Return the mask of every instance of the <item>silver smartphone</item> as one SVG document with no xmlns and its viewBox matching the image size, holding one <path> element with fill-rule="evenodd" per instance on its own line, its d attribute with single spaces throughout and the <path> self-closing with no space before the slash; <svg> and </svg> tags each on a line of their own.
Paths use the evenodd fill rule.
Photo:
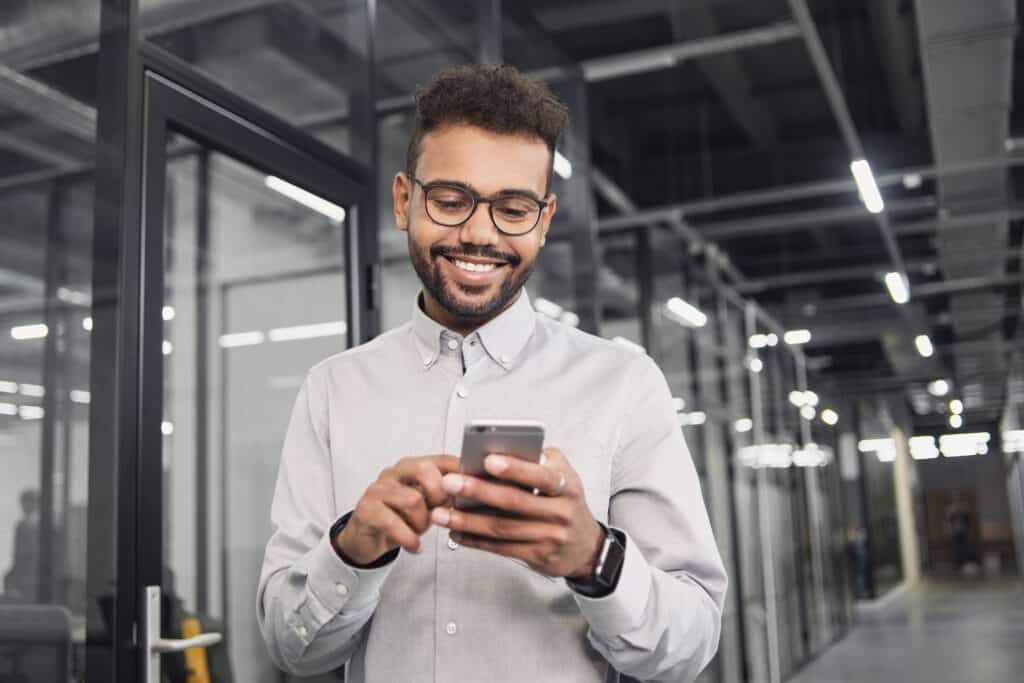
<svg viewBox="0 0 1024 683">
<path fill-rule="evenodd" d="M 539 462 L 543 448 L 545 425 L 540 421 L 522 420 L 478 419 L 470 422 L 465 426 L 460 458 L 460 471 L 483 479 L 495 481 L 496 479 L 485 471 L 483 461 L 488 454 L 500 454 L 523 459 L 534 463 Z M 473 500 L 456 496 L 455 505 L 457 509 L 475 512 L 502 515 L 509 514 Z"/>
</svg>

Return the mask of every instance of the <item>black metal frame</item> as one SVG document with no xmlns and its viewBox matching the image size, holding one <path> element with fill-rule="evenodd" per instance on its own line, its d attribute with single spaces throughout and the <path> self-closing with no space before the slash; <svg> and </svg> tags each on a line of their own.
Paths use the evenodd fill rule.
<svg viewBox="0 0 1024 683">
<path fill-rule="evenodd" d="M 376 334 L 379 317 L 375 290 L 376 224 L 360 220 L 375 213 L 370 169 L 215 83 L 166 51 L 142 42 L 137 0 L 101 0 L 101 38 L 100 42 L 93 287 L 93 311 L 90 430 L 86 681 L 133 683 L 141 678 L 139 621 L 143 586 L 162 584 L 162 342 L 164 191 L 167 133 L 177 132 L 349 208 L 346 262 L 355 273 L 349 283 L 349 344 L 360 343 Z M 367 105 L 363 116 L 354 102 L 354 137 L 374 151 L 371 75 L 367 73 L 355 100 Z"/>
</svg>

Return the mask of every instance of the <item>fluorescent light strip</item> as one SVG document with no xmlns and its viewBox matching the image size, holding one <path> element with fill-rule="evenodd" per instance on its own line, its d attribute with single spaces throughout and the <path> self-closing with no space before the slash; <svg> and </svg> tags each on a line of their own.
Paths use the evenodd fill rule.
<svg viewBox="0 0 1024 683">
<path fill-rule="evenodd" d="M 739 433 L 746 433 L 751 431 L 753 426 L 753 422 L 751 418 L 741 418 L 736 420 L 734 424 L 735 431 Z"/>
<path fill-rule="evenodd" d="M 949 384 L 945 379 L 937 379 L 928 384 L 927 389 L 930 394 L 936 397 L 941 397 L 947 395 L 950 389 Z"/>
<path fill-rule="evenodd" d="M 174 319 L 176 315 L 176 311 L 174 307 L 168 305 L 162 307 L 162 317 L 164 321 L 170 321 Z"/>
<path fill-rule="evenodd" d="M 796 330 L 790 330 L 785 332 L 783 338 L 785 343 L 789 345 L 801 345 L 810 342 L 812 337 L 810 331 L 806 329 L 798 329 Z"/>
<path fill-rule="evenodd" d="M 161 424 L 161 431 L 163 435 L 168 436 L 172 435 L 174 432 L 174 424 L 169 421 L 163 421 Z"/>
<path fill-rule="evenodd" d="M 27 340 L 45 338 L 48 333 L 48 328 L 46 324 L 40 323 L 12 327 L 10 333 L 11 337 L 16 340 Z"/>
<path fill-rule="evenodd" d="M 93 328 L 93 317 L 89 316 L 82 319 L 82 326 L 83 330 L 92 332 Z"/>
<path fill-rule="evenodd" d="M 40 398 L 45 396 L 45 387 L 41 385 L 22 383 L 20 386 L 20 393 L 25 396 L 31 397 Z"/>
<path fill-rule="evenodd" d="M 570 161 L 557 150 L 555 150 L 553 164 L 553 171 L 562 178 L 567 180 L 571 177 L 573 169 Z"/>
<path fill-rule="evenodd" d="M 221 335 L 219 339 L 220 346 L 224 348 L 231 348 L 255 345 L 263 343 L 265 338 L 264 333 L 259 331 L 252 331 L 248 332 L 244 332 Z"/>
<path fill-rule="evenodd" d="M 272 342 L 288 341 L 342 335 L 347 333 L 347 325 L 345 321 L 329 322 L 271 329 L 267 334 L 267 338 Z"/>
<path fill-rule="evenodd" d="M 37 406 L 21 406 L 18 411 L 21 418 L 25 420 L 34 420 L 43 418 L 45 414 L 45 410 L 41 407 Z"/>
<path fill-rule="evenodd" d="M 906 278 L 903 274 L 896 272 L 888 272 L 885 276 L 884 281 L 891 297 L 896 304 L 904 304 L 908 302 L 910 298 L 909 284 Z"/>
<path fill-rule="evenodd" d="M 13 394 L 18 392 L 19 385 L 15 382 L 11 381 L 0 381 L 0 393 L 4 393 Z"/>
<path fill-rule="evenodd" d="M 0 402 L 0 415 L 16 416 L 18 413 L 18 407 L 16 404 L 4 402 Z"/>
<path fill-rule="evenodd" d="M 931 341 L 928 335 L 923 334 L 915 337 L 915 345 L 919 354 L 923 357 L 927 358 L 932 356 L 934 352 L 934 349 Z"/>
<path fill-rule="evenodd" d="M 869 164 L 864 158 L 852 161 L 850 167 L 856 183 L 862 201 L 869 212 L 873 214 L 881 213 L 884 209 L 884 203 Z"/>
<path fill-rule="evenodd" d="M 336 222 L 340 223 L 344 221 L 346 216 L 345 209 L 301 188 L 274 176 L 266 176 L 265 185 L 294 201 L 303 205 L 323 215 Z"/>
<path fill-rule="evenodd" d="M 679 322 L 687 326 L 699 328 L 705 326 L 707 322 L 707 316 L 697 308 L 682 299 L 678 297 L 672 297 L 666 304 L 666 309 L 671 316 Z"/>
<path fill-rule="evenodd" d="M 874 439 L 865 439 L 858 442 L 858 450 L 861 452 L 875 452 L 883 450 L 894 450 L 895 446 L 893 439 L 889 438 L 876 438 Z"/>
<path fill-rule="evenodd" d="M 91 395 L 89 391 L 81 390 L 71 390 L 69 393 L 69 397 L 72 402 L 82 404 L 89 404 L 91 400 Z"/>
</svg>

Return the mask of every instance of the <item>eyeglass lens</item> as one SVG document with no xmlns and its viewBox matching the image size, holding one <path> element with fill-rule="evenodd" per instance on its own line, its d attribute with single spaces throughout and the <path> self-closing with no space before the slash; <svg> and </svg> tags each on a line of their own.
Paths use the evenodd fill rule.
<svg viewBox="0 0 1024 683">
<path fill-rule="evenodd" d="M 450 227 L 460 225 L 468 219 L 474 208 L 473 196 L 461 189 L 452 187 L 432 187 L 427 191 L 426 198 L 427 213 L 434 222 Z M 517 196 L 499 197 L 493 201 L 491 214 L 498 228 L 509 234 L 520 234 L 530 231 L 537 223 L 541 209 L 535 201 L 529 198 Z"/>
</svg>

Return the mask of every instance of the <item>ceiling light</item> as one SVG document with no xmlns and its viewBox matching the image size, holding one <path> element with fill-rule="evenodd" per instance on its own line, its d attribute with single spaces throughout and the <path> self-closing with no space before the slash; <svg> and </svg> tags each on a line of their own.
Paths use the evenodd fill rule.
<svg viewBox="0 0 1024 683">
<path fill-rule="evenodd" d="M 72 402 L 83 404 L 89 404 L 91 399 L 91 395 L 89 391 L 81 390 L 71 390 L 69 393 L 69 397 Z"/>
<path fill-rule="evenodd" d="M 827 408 L 821 411 L 821 418 L 824 423 L 830 426 L 837 425 L 839 417 L 836 411 Z"/>
<path fill-rule="evenodd" d="M 347 325 L 345 321 L 328 322 L 297 326 L 277 328 L 269 330 L 267 336 L 270 341 L 275 342 L 343 335 L 347 333 Z"/>
<path fill-rule="evenodd" d="M 912 190 L 919 188 L 922 183 L 922 176 L 916 172 L 911 174 L 905 174 L 902 178 L 902 183 L 905 189 Z"/>
<path fill-rule="evenodd" d="M 75 305 L 82 306 L 87 306 L 91 301 L 90 295 L 86 293 L 65 287 L 58 287 L 56 294 L 58 300 Z"/>
<path fill-rule="evenodd" d="M 4 402 L 0 402 L 0 415 L 16 416 L 18 413 L 18 407 L 16 404 Z"/>
<path fill-rule="evenodd" d="M 734 424 L 735 431 L 739 433 L 746 433 L 751 431 L 753 426 L 753 422 L 751 418 L 741 418 L 736 420 Z"/>
<path fill-rule="evenodd" d="M 750 336 L 748 342 L 749 346 L 754 349 L 759 349 L 768 346 L 767 335 L 759 333 Z"/>
<path fill-rule="evenodd" d="M 738 451 L 737 458 L 741 465 L 756 468 L 766 467 L 779 468 L 788 468 L 793 462 L 793 447 L 789 444 L 760 444 L 742 447 Z"/>
<path fill-rule="evenodd" d="M 766 338 L 767 344 L 770 347 L 775 347 L 778 343 L 778 336 L 774 333 L 769 333 Z"/>
<path fill-rule="evenodd" d="M 21 406 L 18 411 L 20 416 L 23 420 L 35 420 L 43 418 L 45 414 L 44 408 L 37 406 Z"/>
<path fill-rule="evenodd" d="M 958 414 L 954 414 L 949 417 L 949 424 L 952 428 L 957 429 L 961 428 L 963 424 L 963 420 L 962 416 Z"/>
<path fill-rule="evenodd" d="M 46 391 L 44 386 L 36 384 L 23 383 L 19 386 L 21 394 L 30 397 L 40 398 L 45 396 Z"/>
<path fill-rule="evenodd" d="M 344 222 L 346 215 L 345 209 L 301 188 L 274 176 L 266 176 L 265 185 L 283 195 L 321 214 L 338 223 Z"/>
<path fill-rule="evenodd" d="M 858 442 L 858 450 L 861 452 L 876 452 L 882 450 L 895 449 L 895 444 L 892 438 L 874 438 L 872 439 L 865 439 Z"/>
<path fill-rule="evenodd" d="M 535 310 L 540 313 L 550 318 L 557 319 L 562 315 L 563 309 L 560 305 L 547 299 L 542 297 L 538 297 L 532 302 Z"/>
<path fill-rule="evenodd" d="M 939 397 L 947 395 L 950 389 L 949 384 L 945 379 L 938 379 L 929 383 L 927 388 L 929 393 L 934 396 Z"/>
<path fill-rule="evenodd" d="M 170 355 L 173 351 L 173 344 L 167 340 L 162 341 L 162 351 L 163 355 Z"/>
<path fill-rule="evenodd" d="M 684 413 L 679 413 L 678 418 L 680 426 L 697 426 L 705 424 L 706 420 L 706 414 L 701 411 L 694 411 L 696 412 Z"/>
<path fill-rule="evenodd" d="M 18 383 L 11 381 L 0 381 L 0 393 L 4 393 L 13 394 L 18 392 Z"/>
<path fill-rule="evenodd" d="M 685 409 L 686 403 L 684 399 L 679 397 L 673 397 L 673 404 L 675 408 L 676 412 L 680 412 Z"/>
<path fill-rule="evenodd" d="M 966 433 L 946 434 L 939 437 L 939 445 L 943 455 L 947 457 L 963 457 L 977 455 L 984 455 L 988 453 L 988 443 L 992 436 L 986 432 L 975 432 L 973 433 Z"/>
<path fill-rule="evenodd" d="M 793 464 L 799 467 L 818 467 L 827 464 L 832 458 L 832 451 L 827 447 L 822 447 L 812 442 L 806 444 L 804 448 L 794 451 L 792 457 Z"/>
<path fill-rule="evenodd" d="M 672 297 L 666 304 L 666 308 L 669 314 L 680 323 L 692 327 L 703 327 L 707 322 L 707 316 L 698 309 L 682 299 L 678 297 Z"/>
<path fill-rule="evenodd" d="M 620 336 L 615 336 L 612 341 L 620 345 L 638 352 L 646 354 L 646 350 L 643 346 L 624 337 Z"/>
<path fill-rule="evenodd" d="M 896 304 L 904 304 L 908 302 L 910 298 L 909 285 L 907 279 L 903 274 L 896 272 L 888 272 L 885 276 L 884 281 L 891 297 Z"/>
<path fill-rule="evenodd" d="M 797 390 L 792 390 L 788 396 L 789 400 L 794 406 L 799 407 L 804 406 L 804 392 Z"/>
<path fill-rule="evenodd" d="M 915 343 L 918 353 L 923 357 L 927 358 L 932 356 L 934 352 L 934 349 L 931 341 L 928 335 L 924 334 L 915 337 Z"/>
<path fill-rule="evenodd" d="M 265 338 L 263 333 L 259 331 L 252 331 L 250 332 L 245 332 L 226 334 L 220 336 L 219 341 L 220 346 L 224 348 L 230 348 L 262 344 Z"/>
<path fill-rule="evenodd" d="M 553 164 L 553 171 L 562 178 L 567 180 L 571 177 L 573 168 L 571 162 L 559 151 L 555 149 Z"/>
<path fill-rule="evenodd" d="M 174 319 L 176 314 L 175 307 L 167 305 L 162 307 L 162 317 L 164 321 L 170 321 Z"/>
<path fill-rule="evenodd" d="M 951 413 L 958 415 L 962 414 L 964 410 L 964 406 L 962 401 L 958 399 L 954 399 L 949 402 L 949 408 Z"/>
<path fill-rule="evenodd" d="M 816 411 L 814 407 L 810 405 L 804 405 L 800 410 L 800 414 L 802 418 L 809 421 L 814 419 L 816 415 Z"/>
<path fill-rule="evenodd" d="M 862 201 L 869 212 L 873 214 L 881 213 L 884 208 L 884 203 L 868 162 L 864 159 L 859 159 L 851 162 L 850 167 L 856 183 Z"/>
<path fill-rule="evenodd" d="M 915 436 L 908 440 L 909 449 L 911 457 L 916 460 L 924 460 L 938 458 L 940 453 L 935 443 L 935 438 L 932 436 Z"/>
<path fill-rule="evenodd" d="M 83 330 L 88 331 L 92 331 L 93 327 L 93 317 L 89 316 L 82 319 L 82 326 Z"/>
<path fill-rule="evenodd" d="M 1024 430 L 1010 430 L 1002 433 L 1002 448 L 1005 453 L 1024 452 Z"/>
<path fill-rule="evenodd" d="M 817 394 L 813 391 L 809 390 L 805 390 L 803 393 L 804 404 L 807 405 L 816 407 L 819 402 L 819 398 Z"/>
<path fill-rule="evenodd" d="M 798 329 L 786 331 L 783 338 L 786 344 L 791 345 L 800 345 L 808 343 L 811 339 L 811 332 L 806 329 Z"/>
<path fill-rule="evenodd" d="M 12 338 L 16 340 L 27 340 L 43 338 L 47 336 L 48 332 L 48 328 L 46 324 L 40 323 L 12 327 L 10 333 Z"/>
<path fill-rule="evenodd" d="M 748 363 L 748 367 L 752 372 L 756 373 L 760 373 L 763 369 L 763 361 L 759 357 L 755 356 L 750 359 Z"/>
<path fill-rule="evenodd" d="M 174 432 L 174 424 L 169 421 L 163 421 L 161 424 L 161 433 L 166 436 L 171 436 Z"/>
</svg>

